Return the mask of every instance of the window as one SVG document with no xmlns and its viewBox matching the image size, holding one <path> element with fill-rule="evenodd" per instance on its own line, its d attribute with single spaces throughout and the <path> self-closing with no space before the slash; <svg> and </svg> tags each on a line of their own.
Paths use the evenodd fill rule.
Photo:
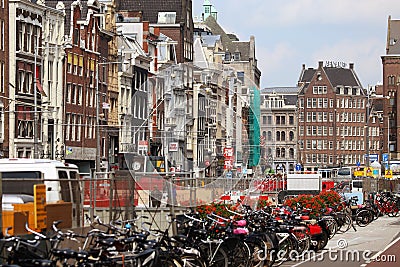
<svg viewBox="0 0 400 267">
<path fill-rule="evenodd" d="M 19 51 L 23 51 L 24 49 L 24 43 L 25 45 L 24 38 L 25 26 L 20 20 L 17 26 L 18 26 L 18 49 Z"/>
<path fill-rule="evenodd" d="M 75 132 L 76 126 L 76 116 L 75 114 L 71 114 L 71 139 L 70 137 L 71 141 L 75 141 L 76 137 L 75 135 L 76 131 Z"/>
<path fill-rule="evenodd" d="M 83 88 L 82 90 L 82 85 L 78 85 L 77 98 L 77 103 L 78 105 L 82 105 L 82 94 Z"/>
<path fill-rule="evenodd" d="M 33 26 L 29 24 L 27 24 L 26 27 L 26 36 L 27 52 L 31 52 L 32 50 L 32 28 Z"/>
<path fill-rule="evenodd" d="M 3 93 L 4 93 L 5 83 L 5 66 L 4 62 L 0 62 L 0 92 Z"/>
<path fill-rule="evenodd" d="M 4 51 L 5 47 L 5 25 L 4 20 L 1 20 L 0 23 L 0 30 L 1 34 L 0 39 L 1 37 L 0 44 L 0 50 Z"/>
<path fill-rule="evenodd" d="M 70 103 L 71 89 L 72 86 L 69 82 L 67 85 L 66 92 L 65 101 L 68 103 Z"/>
<path fill-rule="evenodd" d="M 82 115 L 77 115 L 77 130 L 76 141 L 80 141 L 81 139 L 81 138 L 82 130 L 81 132 L 82 126 Z"/>
<path fill-rule="evenodd" d="M 16 106 L 17 114 L 17 122 L 16 120 L 17 126 L 16 137 L 19 138 L 32 138 L 33 136 L 33 118 L 32 107 L 30 107 L 19 105 L 20 106 Z"/>
<path fill-rule="evenodd" d="M 76 103 L 76 86 L 74 83 L 71 88 L 71 103 L 74 104 Z"/>
<path fill-rule="evenodd" d="M 388 77 L 388 85 L 395 85 L 395 76 L 391 75 L 389 76 Z"/>
<path fill-rule="evenodd" d="M 289 118 L 289 125 L 294 125 L 294 116 L 290 115 Z"/>
<path fill-rule="evenodd" d="M 272 141 L 272 132 L 270 131 L 268 131 L 267 136 L 268 140 L 267 138 L 268 141 Z"/>
<path fill-rule="evenodd" d="M 0 106 L 0 137 L 1 141 L 3 139 L 4 125 L 4 111 L 3 106 Z"/>
<path fill-rule="evenodd" d="M 58 171 L 58 175 L 60 179 L 61 197 L 64 202 L 71 202 L 70 183 L 68 180 L 68 176 L 66 171 Z"/>
</svg>

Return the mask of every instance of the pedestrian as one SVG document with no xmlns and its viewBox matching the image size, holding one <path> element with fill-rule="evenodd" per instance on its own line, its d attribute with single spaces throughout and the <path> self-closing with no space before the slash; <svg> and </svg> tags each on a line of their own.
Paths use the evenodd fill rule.
<svg viewBox="0 0 400 267">
<path fill-rule="evenodd" d="M 153 207 L 160 207 L 161 203 L 162 196 L 162 192 L 158 190 L 158 187 L 156 186 L 154 186 L 154 190 L 150 193 L 151 205 Z"/>
</svg>

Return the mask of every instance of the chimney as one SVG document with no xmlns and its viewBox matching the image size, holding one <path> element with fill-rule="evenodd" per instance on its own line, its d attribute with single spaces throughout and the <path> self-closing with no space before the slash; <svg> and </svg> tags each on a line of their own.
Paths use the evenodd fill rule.
<svg viewBox="0 0 400 267">
<path fill-rule="evenodd" d="M 319 61 L 319 66 L 318 67 L 319 69 L 323 67 L 323 61 Z"/>
<path fill-rule="evenodd" d="M 304 64 L 302 64 L 302 69 L 305 70 L 306 65 Z"/>
<path fill-rule="evenodd" d="M 349 69 L 353 70 L 354 66 L 354 63 L 349 63 Z"/>
</svg>

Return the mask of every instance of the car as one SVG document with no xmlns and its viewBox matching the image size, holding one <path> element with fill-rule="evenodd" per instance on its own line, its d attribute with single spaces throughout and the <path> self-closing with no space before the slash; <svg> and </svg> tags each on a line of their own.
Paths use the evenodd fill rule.
<svg viewBox="0 0 400 267">
<path fill-rule="evenodd" d="M 30 195 L 20 194 L 3 194 L 2 199 L 2 210 L 7 210 L 11 211 L 15 209 L 14 208 L 12 204 L 23 204 L 31 202 L 34 202 L 34 197 Z"/>
</svg>

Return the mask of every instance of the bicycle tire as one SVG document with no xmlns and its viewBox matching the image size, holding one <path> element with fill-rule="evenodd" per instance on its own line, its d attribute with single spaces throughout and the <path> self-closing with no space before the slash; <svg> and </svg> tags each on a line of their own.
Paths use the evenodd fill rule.
<svg viewBox="0 0 400 267">
<path fill-rule="evenodd" d="M 210 255 L 208 266 L 213 267 L 228 267 L 229 265 L 229 259 L 228 254 L 223 247 L 220 246 L 213 254 L 212 256 Z"/>
<path fill-rule="evenodd" d="M 368 225 L 371 221 L 371 216 L 369 211 L 367 210 L 360 210 L 360 211 L 356 213 L 356 224 L 361 227 L 364 227 Z"/>
<path fill-rule="evenodd" d="M 273 265 L 273 255 L 271 254 L 272 250 L 272 241 L 270 242 L 264 240 L 267 240 L 268 236 L 264 235 L 259 235 L 261 236 L 252 236 L 244 241 L 249 245 L 251 253 L 250 258 L 250 263 L 252 267 L 260 267 L 267 266 L 269 267 Z"/>
<path fill-rule="evenodd" d="M 285 261 L 287 261 L 290 257 L 292 251 L 297 250 L 297 244 L 294 242 L 296 242 L 290 234 L 289 237 L 283 240 L 279 240 L 279 236 L 277 236 L 278 240 L 278 248 L 276 253 L 275 262 L 276 265 L 280 265 Z"/>
<path fill-rule="evenodd" d="M 199 257 L 196 255 L 183 255 L 182 257 L 181 255 L 182 266 L 185 267 L 206 267 L 206 263 Z"/>
<path fill-rule="evenodd" d="M 350 215 L 346 213 L 344 213 L 344 217 L 336 219 L 341 223 L 338 223 L 338 228 L 337 232 L 340 233 L 344 233 L 346 232 L 352 227 L 353 221 Z"/>
<path fill-rule="evenodd" d="M 241 267 L 245 267 L 249 266 L 250 259 L 251 253 L 249 246 L 244 242 L 239 242 L 233 252 L 232 259 L 234 263 L 234 266 Z"/>
<path fill-rule="evenodd" d="M 324 229 L 322 229 L 322 232 L 320 237 L 318 241 L 318 243 L 316 247 L 316 251 L 319 251 L 325 248 L 327 244 L 329 239 L 329 235 L 328 230 Z"/>
</svg>

